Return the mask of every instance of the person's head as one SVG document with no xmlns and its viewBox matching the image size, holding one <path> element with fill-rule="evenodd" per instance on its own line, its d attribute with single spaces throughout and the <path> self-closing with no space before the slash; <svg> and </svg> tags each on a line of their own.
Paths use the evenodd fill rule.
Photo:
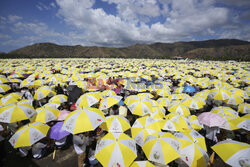
<svg viewBox="0 0 250 167">
<path fill-rule="evenodd" d="M 114 110 L 116 110 L 120 107 L 116 104 L 112 106 L 113 111 Z"/>
</svg>

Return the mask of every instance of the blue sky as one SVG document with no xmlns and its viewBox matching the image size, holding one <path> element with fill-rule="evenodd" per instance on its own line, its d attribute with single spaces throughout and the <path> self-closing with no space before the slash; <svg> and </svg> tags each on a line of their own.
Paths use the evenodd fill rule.
<svg viewBox="0 0 250 167">
<path fill-rule="evenodd" d="M 15 49 L 36 43 L 47 42 L 51 42 L 63 45 L 103 46 L 114 47 L 118 47 L 127 46 L 139 43 L 170 42 L 230 38 L 235 38 L 250 41 L 250 0 L 27 0 L 23 1 L 17 0 L 0 0 L 0 51 L 8 52 Z"/>
</svg>

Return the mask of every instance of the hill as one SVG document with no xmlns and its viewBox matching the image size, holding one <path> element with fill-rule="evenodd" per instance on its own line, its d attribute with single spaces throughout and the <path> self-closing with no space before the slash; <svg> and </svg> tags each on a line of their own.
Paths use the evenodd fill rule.
<svg viewBox="0 0 250 167">
<path fill-rule="evenodd" d="M 81 45 L 71 46 L 59 45 L 51 43 L 39 43 L 21 48 L 10 52 L 6 54 L 2 53 L 0 54 L 1 58 L 72 58 L 70 57 L 79 58 L 95 58 L 100 57 L 107 58 L 111 57 L 112 58 L 164 58 L 172 58 L 176 56 L 181 56 L 185 58 L 197 59 L 212 60 L 235 60 L 250 61 L 250 42 L 240 40 L 232 39 L 221 39 L 219 40 L 195 41 L 186 42 L 164 43 L 142 44 L 136 44 L 131 46 L 118 48 L 100 47 L 92 46 L 94 47 L 79 46 Z"/>
</svg>

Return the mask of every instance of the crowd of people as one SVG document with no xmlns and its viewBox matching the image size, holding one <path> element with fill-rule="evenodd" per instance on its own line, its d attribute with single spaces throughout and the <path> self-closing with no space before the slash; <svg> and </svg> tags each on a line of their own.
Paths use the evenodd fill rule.
<svg viewBox="0 0 250 167">
<path fill-rule="evenodd" d="M 32 100 L 27 102 L 36 110 L 45 106 L 50 103 L 50 99 L 56 95 L 66 95 L 67 101 L 49 106 L 61 111 L 73 112 L 79 108 L 77 101 L 83 95 L 90 92 L 98 92 L 102 95 L 98 102 L 88 107 L 100 109 L 100 105 L 104 99 L 110 96 L 119 96 L 120 98 L 117 103 L 102 111 L 106 117 L 113 115 L 121 116 L 127 119 L 132 127 L 137 119 L 146 116 L 150 116 L 157 121 L 167 120 L 167 114 L 174 114 L 169 110 L 169 106 L 182 103 L 189 98 L 198 98 L 202 106 L 198 108 L 186 106 L 190 113 L 187 115 L 180 112 L 173 113 L 181 115 L 189 120 L 193 115 L 197 117 L 205 112 L 209 112 L 217 107 L 229 107 L 237 113 L 236 117 L 231 119 L 239 118 L 250 113 L 250 107 L 243 111 L 239 111 L 239 105 L 244 104 L 249 107 L 249 96 L 250 92 L 249 81 L 249 68 L 248 63 L 204 62 L 192 62 L 148 60 L 127 60 L 115 59 L 107 60 L 103 59 L 55 60 L 45 60 L 22 60 L 28 64 L 24 64 L 21 60 L 6 60 L 1 62 L 0 75 L 0 81 L 2 85 L 6 85 L 11 88 L 6 90 L 1 90 L 0 127 L 1 156 L 2 161 L 6 155 L 6 149 L 4 144 L 22 127 L 27 124 L 33 122 L 36 116 L 35 114 L 28 119 L 10 123 L 1 120 L 3 108 L 9 105 L 15 104 L 23 100 Z M 101 164 L 95 156 L 96 144 L 109 132 L 100 126 L 93 130 L 77 134 L 70 134 L 59 140 L 51 139 L 49 134 L 44 138 L 29 146 L 16 148 L 21 157 L 31 156 L 36 159 L 42 158 L 58 149 L 64 150 L 73 144 L 75 152 L 78 156 L 78 166 L 97 166 Z M 217 126 L 212 127 L 198 123 L 202 128 L 189 128 L 196 130 L 205 137 L 208 157 L 212 155 L 214 151 L 210 148 L 217 143 L 229 139 L 250 144 L 250 135 L 248 130 L 240 128 L 232 130 L 228 129 L 225 125 L 221 127 Z M 142 96 L 150 100 L 152 105 L 159 105 L 164 116 L 147 113 L 143 115 L 136 114 L 129 106 L 129 98 L 133 96 Z M 35 98 L 37 90 L 44 86 L 51 88 L 52 93 L 41 99 Z M 229 103 L 228 99 L 235 94 L 236 90 L 240 90 L 244 94 L 238 96 L 243 100 L 239 103 Z M 215 94 L 221 90 L 226 90 L 232 93 L 226 100 L 215 98 Z M 143 161 L 148 159 L 141 147 L 137 145 L 137 160 Z M 189 166 L 180 158 L 169 163 L 168 166 Z M 9 96 L 16 94 L 21 96 L 7 104 Z M 46 123 L 46 124 L 52 127 L 61 120 L 56 119 Z M 101 93 L 107 90 L 111 90 L 111 95 L 104 95 Z M 151 163 L 157 166 L 165 166 L 152 160 Z M 178 132 L 164 129 L 162 132 L 168 132 L 174 134 Z M 131 137 L 131 131 L 127 129 L 124 133 Z M 162 99 L 168 102 L 164 105 L 160 104 Z M 181 96 L 173 99 L 174 95 L 179 95 Z M 192 88 L 192 90 L 186 90 L 184 88 Z M 220 158 L 216 154 L 214 158 Z M 212 164 L 211 159 L 208 163 Z"/>
</svg>

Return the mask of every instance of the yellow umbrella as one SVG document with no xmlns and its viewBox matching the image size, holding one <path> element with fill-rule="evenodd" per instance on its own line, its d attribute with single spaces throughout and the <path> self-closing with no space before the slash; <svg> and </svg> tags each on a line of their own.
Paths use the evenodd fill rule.
<svg viewBox="0 0 250 167">
<path fill-rule="evenodd" d="M 216 107 L 211 110 L 210 112 L 216 113 L 221 115 L 224 116 L 229 116 L 235 118 L 239 117 L 238 116 L 238 113 L 236 111 L 229 107 L 221 106 L 220 107 Z"/>
<path fill-rule="evenodd" d="M 240 127 L 237 127 L 235 123 L 231 121 L 235 119 L 234 117 L 227 116 L 223 116 L 223 117 L 225 120 L 224 124 L 220 126 L 220 128 L 232 131 L 233 130 L 240 129 Z"/>
<path fill-rule="evenodd" d="M 198 120 L 196 115 L 191 115 L 187 117 L 191 124 L 193 129 L 197 130 L 201 130 L 203 127 L 202 123 L 201 125 L 200 122 Z"/>
<path fill-rule="evenodd" d="M 105 118 L 103 112 L 98 109 L 94 108 L 86 108 L 82 109 L 79 109 L 74 111 L 67 115 L 67 116 L 64 122 L 62 129 L 67 131 L 73 134 L 76 134 L 84 132 L 89 131 L 95 130 L 104 120 Z"/>
<path fill-rule="evenodd" d="M 150 114 L 150 111 L 152 111 L 152 100 L 150 99 L 138 96 L 135 96 L 126 103 L 129 109 L 132 113 L 132 114 L 136 115 L 143 116 L 147 114 Z"/>
<path fill-rule="evenodd" d="M 190 111 L 188 107 L 179 102 L 173 102 L 175 103 L 171 103 L 168 107 L 168 111 L 172 113 L 177 113 L 181 115 L 186 115 L 184 116 L 190 115 Z"/>
<path fill-rule="evenodd" d="M 183 130 L 187 130 L 192 129 L 192 125 L 191 123 L 185 116 L 177 114 L 178 113 L 171 113 L 167 115 L 164 117 L 168 120 L 174 121 L 175 122 L 181 126 Z"/>
<path fill-rule="evenodd" d="M 169 107 L 167 106 L 171 103 L 170 102 L 168 98 L 160 98 L 156 101 L 160 104 L 159 105 L 166 107 Z"/>
<path fill-rule="evenodd" d="M 123 116 L 115 115 L 117 116 L 114 115 L 106 117 L 105 121 L 101 124 L 101 128 L 110 132 L 117 133 L 121 133 L 131 128 L 129 121 L 124 117 Z"/>
<path fill-rule="evenodd" d="M 236 141 L 232 140 L 225 140 L 220 142 L 219 142 L 215 145 L 211 147 L 220 157 L 224 162 L 234 167 L 249 166 L 250 166 L 250 145 L 246 143 Z"/>
<path fill-rule="evenodd" d="M 157 106 L 153 106 L 152 108 L 152 112 L 150 112 L 150 116 L 155 119 L 160 119 L 164 118 L 166 112 L 164 108 L 162 107 L 164 106 L 158 105 Z"/>
<path fill-rule="evenodd" d="M 230 89 L 228 90 L 233 93 L 235 95 L 237 95 L 245 99 L 249 99 L 249 97 L 246 91 L 245 91 L 241 89 L 235 88 Z"/>
<path fill-rule="evenodd" d="M 155 167 L 153 164 L 148 161 L 134 161 L 130 167 Z"/>
<path fill-rule="evenodd" d="M 100 92 L 89 92 L 91 93 L 86 93 L 79 97 L 77 101 L 76 102 L 76 106 L 78 106 L 80 108 L 90 107 L 91 106 L 98 103 L 101 99 L 101 97 Z"/>
<path fill-rule="evenodd" d="M 23 96 L 21 94 L 17 93 L 10 93 L 1 98 L 0 102 L 0 106 L 2 106 L 17 103 L 15 102 L 19 102 L 17 101 Z"/>
<path fill-rule="evenodd" d="M 195 98 L 189 97 L 191 98 L 184 99 L 182 103 L 182 104 L 186 106 L 190 109 L 198 110 L 202 108 L 203 108 L 203 104 L 201 100 L 199 100 L 196 98 Z"/>
<path fill-rule="evenodd" d="M 44 87 L 41 87 L 35 92 L 34 99 L 39 100 L 40 100 L 48 96 L 53 96 L 57 94 L 55 92 L 51 90 L 51 88 L 47 86 L 42 86 Z"/>
<path fill-rule="evenodd" d="M 50 127 L 44 124 L 39 122 L 34 122 L 36 123 L 31 123 L 24 126 L 23 126 L 17 130 L 15 134 L 11 137 L 9 141 L 14 148 L 30 146 L 32 145 L 43 138 L 46 137 L 48 131 Z"/>
<path fill-rule="evenodd" d="M 250 131 L 250 118 L 244 117 L 238 117 L 240 118 L 231 119 L 230 122 L 236 126 L 236 127 L 244 129 L 248 131 Z"/>
<path fill-rule="evenodd" d="M 118 103 L 119 103 L 119 101 L 123 98 L 120 96 L 111 96 L 106 98 L 102 100 L 101 100 L 99 108 L 100 110 L 104 110 L 109 108 Z"/>
<path fill-rule="evenodd" d="M 152 135 L 156 133 L 161 131 L 161 127 L 160 122 L 148 116 L 144 116 L 144 117 L 137 119 L 134 123 L 131 129 L 132 138 L 135 139 L 136 143 L 141 146 L 143 146 L 145 140 L 148 135 Z"/>
<path fill-rule="evenodd" d="M 34 108 L 31 105 L 27 104 L 11 104 L 0 108 L 0 122 L 11 123 L 20 121 L 28 119 L 32 116 L 35 112 Z"/>
<path fill-rule="evenodd" d="M 0 93 L 4 93 L 11 89 L 12 88 L 8 85 L 4 84 L 0 84 Z"/>
<path fill-rule="evenodd" d="M 49 102 L 56 103 L 62 103 L 67 102 L 68 97 L 67 96 L 62 94 L 59 94 L 55 96 L 50 99 L 49 98 Z"/>
<path fill-rule="evenodd" d="M 190 97 L 190 96 L 184 93 L 180 93 L 182 94 L 171 94 L 169 97 L 170 102 L 171 101 L 174 100 L 180 100 Z"/>
<path fill-rule="evenodd" d="M 182 127 L 177 123 L 171 120 L 164 120 L 160 121 L 161 125 L 161 129 L 163 130 L 174 131 L 183 131 Z"/>
<path fill-rule="evenodd" d="M 7 78 L 1 77 L 0 78 L 0 84 L 8 83 L 9 81 Z"/>
<path fill-rule="evenodd" d="M 192 167 L 201 166 L 207 166 L 209 159 L 208 154 L 207 156 L 206 150 L 205 138 L 197 132 L 194 130 L 188 133 L 175 133 L 174 135 L 177 139 L 177 140 L 181 142 L 181 150 L 180 152 L 181 158 L 187 165 Z M 204 148 L 205 146 L 205 149 L 202 148 Z"/>
<path fill-rule="evenodd" d="M 244 103 L 240 104 L 238 108 L 238 112 L 246 114 L 250 114 L 250 104 L 248 103 Z"/>
<path fill-rule="evenodd" d="M 180 154 L 180 147 L 181 145 L 179 141 L 170 133 L 165 133 L 159 132 L 159 136 L 154 136 L 150 135 L 146 138 L 145 143 L 142 148 L 148 160 L 159 163 L 165 165 L 174 160 L 180 157 L 179 152 Z"/>
<path fill-rule="evenodd" d="M 101 94 L 103 98 L 111 96 L 116 96 L 116 93 L 112 90 L 106 90 L 101 93 Z"/>
<path fill-rule="evenodd" d="M 158 96 L 165 97 L 167 97 L 171 95 L 171 92 L 169 90 L 163 89 L 158 89 L 156 92 Z"/>
<path fill-rule="evenodd" d="M 37 122 L 39 122 L 46 123 L 57 119 L 60 113 L 61 112 L 57 109 L 53 108 L 45 108 L 41 107 L 41 108 L 36 109 L 37 114 L 35 120 Z"/>
<path fill-rule="evenodd" d="M 95 156 L 98 160 L 103 166 L 120 166 L 129 167 L 134 160 L 137 156 L 136 144 L 134 140 L 125 134 L 123 133 L 109 133 L 103 137 L 97 145 L 96 148 L 95 152 Z"/>
<path fill-rule="evenodd" d="M 232 94 L 229 90 L 225 89 L 215 89 L 211 90 L 211 93 L 210 93 L 215 100 L 225 100 L 229 99 Z"/>
<path fill-rule="evenodd" d="M 244 101 L 244 99 L 242 97 L 235 94 L 233 94 L 229 97 L 230 98 L 224 101 L 225 102 L 227 103 L 225 104 L 234 105 L 238 105 L 243 103 Z"/>
</svg>

